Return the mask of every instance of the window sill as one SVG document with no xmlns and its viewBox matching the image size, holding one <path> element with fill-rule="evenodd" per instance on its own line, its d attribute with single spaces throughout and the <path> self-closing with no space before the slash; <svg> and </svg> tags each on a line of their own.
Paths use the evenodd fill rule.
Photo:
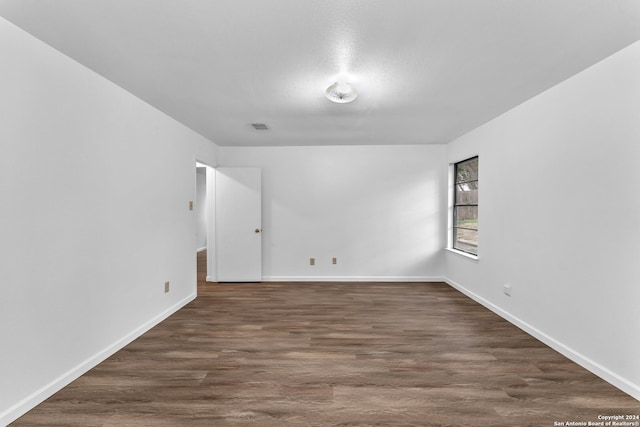
<svg viewBox="0 0 640 427">
<path fill-rule="evenodd" d="M 449 252 L 468 259 L 477 263 L 479 259 L 479 257 L 475 255 L 471 254 L 465 252 L 450 248 L 445 248 L 445 250 Z"/>
</svg>

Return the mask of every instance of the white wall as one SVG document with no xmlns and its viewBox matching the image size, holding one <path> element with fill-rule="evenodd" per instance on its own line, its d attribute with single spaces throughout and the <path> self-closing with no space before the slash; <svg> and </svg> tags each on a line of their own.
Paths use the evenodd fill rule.
<svg viewBox="0 0 640 427">
<path fill-rule="evenodd" d="M 194 212 L 188 210 L 188 202 L 195 197 L 195 158 L 215 164 L 217 159 L 216 146 L 165 115 L 0 18 L 0 198 L 3 204 L 0 213 L 0 425 L 12 420 L 194 297 L 196 292 L 195 243 L 196 221 Z M 164 294 L 164 281 L 171 281 L 171 292 Z"/>
<path fill-rule="evenodd" d="M 206 166 L 206 203 L 205 214 L 207 218 L 207 266 L 206 281 L 211 282 L 216 282 L 216 249 L 216 232 L 215 228 L 216 195 L 215 191 L 216 183 L 216 176 L 215 169 Z"/>
<path fill-rule="evenodd" d="M 365 279 L 384 280 L 437 280 L 443 277 L 442 252 L 445 238 L 446 202 L 443 189 L 446 185 L 445 146 L 270 147 L 220 148 L 220 164 L 226 166 L 262 167 L 263 193 L 263 275 L 266 280 L 339 280 Z M 309 257 L 316 257 L 316 266 L 309 266 Z M 337 265 L 331 265 L 331 257 L 338 257 Z"/>
<path fill-rule="evenodd" d="M 530 331 L 543 340 L 634 396 L 640 398 L 640 228 L 640 198 L 635 187 L 639 178 L 640 139 L 640 41 L 455 141 L 448 146 L 447 157 L 451 163 L 476 154 L 480 156 L 479 262 L 474 262 L 452 253 L 446 253 L 446 273 L 451 282 Z M 504 283 L 512 284 L 512 297 L 502 295 Z"/>
<path fill-rule="evenodd" d="M 199 250 L 206 247 L 207 243 L 207 202 L 206 198 L 207 194 L 207 182 L 206 173 L 207 175 L 206 167 L 198 167 L 196 173 L 196 195 L 195 206 L 197 221 L 197 227 L 196 250 Z"/>
</svg>

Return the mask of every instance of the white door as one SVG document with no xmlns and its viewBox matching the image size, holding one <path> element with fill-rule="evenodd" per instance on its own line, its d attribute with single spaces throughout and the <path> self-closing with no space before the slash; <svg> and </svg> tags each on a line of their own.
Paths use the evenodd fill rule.
<svg viewBox="0 0 640 427">
<path fill-rule="evenodd" d="M 216 236 L 217 278 L 218 282 L 258 282 L 262 280 L 262 249 L 261 208 L 261 168 L 216 168 L 215 190 L 216 206 Z"/>
</svg>

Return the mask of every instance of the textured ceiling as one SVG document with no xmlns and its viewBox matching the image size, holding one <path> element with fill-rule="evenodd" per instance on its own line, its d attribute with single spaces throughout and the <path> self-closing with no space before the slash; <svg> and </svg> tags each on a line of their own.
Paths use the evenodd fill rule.
<svg viewBox="0 0 640 427">
<path fill-rule="evenodd" d="M 506 111 L 624 47 L 640 39 L 640 1 L 636 0 L 376 0 L 0 0 L 0 15 L 220 145 L 293 145 L 414 144 L 445 143 Z M 359 90 L 359 97 L 351 104 L 333 104 L 324 97 L 324 88 L 343 76 Z M 270 131 L 256 131 L 248 124 L 258 122 L 268 123 Z"/>
</svg>

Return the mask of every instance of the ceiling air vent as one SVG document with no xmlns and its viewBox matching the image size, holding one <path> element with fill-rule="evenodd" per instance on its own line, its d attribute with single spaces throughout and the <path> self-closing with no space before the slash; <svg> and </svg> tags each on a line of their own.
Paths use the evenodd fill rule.
<svg viewBox="0 0 640 427">
<path fill-rule="evenodd" d="M 254 130 L 269 130 L 269 127 L 264 123 L 252 123 L 251 126 L 252 126 Z"/>
</svg>

